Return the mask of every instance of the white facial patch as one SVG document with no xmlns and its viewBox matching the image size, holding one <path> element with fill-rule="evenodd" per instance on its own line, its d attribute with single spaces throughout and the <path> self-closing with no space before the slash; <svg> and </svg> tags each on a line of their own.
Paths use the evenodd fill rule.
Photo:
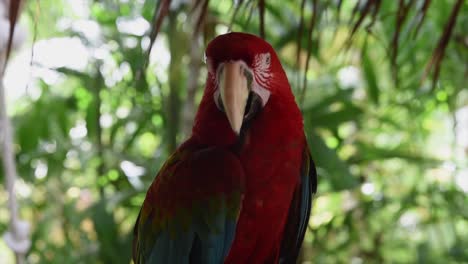
<svg viewBox="0 0 468 264">
<path fill-rule="evenodd" d="M 263 53 L 255 56 L 253 67 L 255 72 L 255 76 L 258 81 L 263 84 L 267 84 L 267 81 L 272 75 L 270 71 L 271 58 L 271 54 L 269 53 Z"/>
<path fill-rule="evenodd" d="M 251 89 L 261 97 L 262 101 L 262 105 L 265 106 L 268 101 L 271 92 L 266 88 L 269 84 L 269 80 L 273 77 L 270 66 L 271 66 L 271 53 L 263 53 L 255 56 L 253 66 L 254 75 L 253 73 L 254 78 Z"/>
<path fill-rule="evenodd" d="M 268 87 L 270 79 L 273 77 L 273 73 L 271 73 L 271 54 L 267 52 L 255 55 L 253 66 L 252 70 L 246 63 L 242 61 L 243 66 L 244 70 L 249 72 L 253 77 L 249 89 L 259 95 L 262 101 L 262 108 L 267 104 L 269 97 L 271 93 L 266 87 Z M 219 86 L 219 80 L 224 63 L 220 63 L 215 71 L 211 60 L 208 56 L 205 60 L 207 65 L 208 70 L 213 77 L 216 84 L 216 89 L 214 93 L 214 99 L 219 108 L 218 99 L 220 95 Z"/>
</svg>

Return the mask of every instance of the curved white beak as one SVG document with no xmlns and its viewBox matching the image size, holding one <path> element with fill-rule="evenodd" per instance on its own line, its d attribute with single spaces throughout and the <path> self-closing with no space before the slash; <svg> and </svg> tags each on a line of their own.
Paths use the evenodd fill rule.
<svg viewBox="0 0 468 264">
<path fill-rule="evenodd" d="M 232 61 L 224 63 L 219 79 L 219 86 L 221 98 L 227 118 L 233 131 L 237 134 L 239 134 L 241 129 L 244 116 L 244 113 L 248 98 L 249 92 L 248 83 L 244 71 L 245 64 L 241 61 Z"/>
</svg>

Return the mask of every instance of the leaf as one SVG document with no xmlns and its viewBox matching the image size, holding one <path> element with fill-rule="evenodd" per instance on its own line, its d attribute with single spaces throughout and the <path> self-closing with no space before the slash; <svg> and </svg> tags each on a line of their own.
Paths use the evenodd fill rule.
<svg viewBox="0 0 468 264">
<path fill-rule="evenodd" d="M 401 30 L 408 14 L 410 9 L 414 2 L 414 0 L 409 0 L 409 2 L 405 3 L 405 0 L 399 0 L 398 9 L 397 14 L 395 18 L 395 30 L 392 39 L 390 49 L 390 59 L 394 76 L 394 78 L 398 84 L 398 81 L 397 58 L 399 51 L 399 42 L 401 34 Z"/>
<path fill-rule="evenodd" d="M 56 71 L 64 74 L 68 76 L 72 76 L 77 78 L 78 80 L 82 80 L 83 83 L 90 83 L 92 80 L 89 75 L 83 72 L 78 71 L 70 68 L 64 67 L 60 67 L 53 69 Z"/>
<path fill-rule="evenodd" d="M 347 90 L 342 90 L 340 89 L 334 94 L 325 98 L 321 99 L 320 102 L 316 103 L 315 105 L 309 106 L 304 109 L 304 112 L 318 113 L 328 111 L 330 105 L 337 102 L 349 102 L 353 91 L 349 89 Z"/>
<path fill-rule="evenodd" d="M 356 187 L 358 183 L 355 177 L 351 173 L 349 169 L 347 164 L 337 156 L 336 152 L 328 147 L 322 139 L 315 133 L 311 133 L 309 139 L 309 144 L 311 153 L 314 160 L 317 166 L 324 171 L 318 171 L 319 179 L 319 183 L 322 176 L 328 181 L 332 187 L 333 191 L 339 191 Z"/>
<path fill-rule="evenodd" d="M 355 22 L 347 41 L 348 45 L 351 43 L 355 34 L 358 30 L 364 20 L 367 16 L 371 16 L 370 12 L 373 6 L 377 9 L 379 8 L 381 0 L 376 0 L 378 1 L 366 1 L 366 2 L 362 8 L 360 7 L 362 3 L 359 0 L 356 4 L 352 12 L 352 17 L 350 23 L 351 23 L 358 10 L 362 11 L 357 21 Z M 372 14 L 373 19 L 376 17 L 376 13 Z"/>
<path fill-rule="evenodd" d="M 106 6 L 102 3 L 98 1 L 96 1 L 92 4 L 91 9 L 91 13 L 94 18 L 102 25 L 106 25 L 108 26 L 115 25 L 116 20 L 117 16 L 116 12 L 112 10 L 106 9 Z"/>
<path fill-rule="evenodd" d="M 356 121 L 363 112 L 364 111 L 360 108 L 351 104 L 344 104 L 344 106 L 342 109 L 334 111 L 318 112 L 308 112 L 306 115 L 305 121 L 309 123 L 313 127 L 321 127 L 333 129 L 336 128 L 343 123 L 350 121 Z"/>
<path fill-rule="evenodd" d="M 445 26 L 442 34 L 439 39 L 437 46 L 433 53 L 432 57 L 430 61 L 426 66 L 423 74 L 422 81 L 424 81 L 431 70 L 434 66 L 433 88 L 434 90 L 435 85 L 434 85 L 437 80 L 439 76 L 441 63 L 444 56 L 445 51 L 451 37 L 452 32 L 455 26 L 458 15 L 462 5 L 464 1 L 462 0 L 458 0 L 453 7 L 450 15 L 449 20 Z"/>
<path fill-rule="evenodd" d="M 313 0 L 312 5 L 312 16 L 310 20 L 310 24 L 308 30 L 307 39 L 308 37 L 307 52 L 305 68 L 303 76 L 303 81 L 301 90 L 301 94 L 299 98 L 300 105 L 303 105 L 306 96 L 307 78 L 307 74 L 312 53 L 313 53 L 313 36 L 314 28 L 316 32 L 317 31 L 318 31 L 316 27 L 317 21 L 318 12 L 319 12 L 318 8 L 318 4 L 317 0 Z"/>
<path fill-rule="evenodd" d="M 107 200 L 102 200 L 90 208 L 91 215 L 100 245 L 99 252 L 101 261 L 104 263 L 124 263 L 126 264 L 130 262 L 130 257 L 131 247 L 129 242 L 132 239 L 126 238 L 122 239 L 119 234 L 118 225 L 115 221 L 113 216 L 106 208 Z"/>
<path fill-rule="evenodd" d="M 296 66 L 299 70 L 300 66 L 300 58 L 302 43 L 302 33 L 304 25 L 304 14 L 305 4 L 305 0 L 303 0 L 301 1 L 300 12 L 300 17 L 299 26 L 297 32 L 297 41 L 296 46 L 297 44 L 296 51 Z M 289 31 L 292 33 L 295 31 L 293 30 Z"/>
<path fill-rule="evenodd" d="M 365 77 L 367 84 L 368 94 L 372 101 L 377 105 L 379 104 L 379 92 L 378 81 L 374 70 L 374 66 L 371 59 L 368 54 L 367 42 L 366 42 L 362 50 L 362 65 L 364 72 Z"/>
<path fill-rule="evenodd" d="M 264 19 L 265 11 L 265 0 L 260 0 L 258 1 L 259 15 L 259 25 L 260 29 L 259 34 L 260 32 L 260 37 L 265 38 L 265 23 Z"/>
<path fill-rule="evenodd" d="M 22 151 L 27 152 L 33 151 L 37 146 L 39 142 L 39 138 L 41 133 L 42 133 L 43 125 L 42 121 L 36 113 L 30 116 L 26 115 L 24 116 L 18 117 L 18 122 L 16 122 L 16 136 L 18 139 Z"/>
<path fill-rule="evenodd" d="M 431 0 L 424 0 L 424 2 L 419 11 L 415 19 L 417 19 L 417 24 L 414 33 L 414 37 L 415 39 L 418 34 L 420 29 L 426 17 L 427 11 L 431 3 Z"/>
<path fill-rule="evenodd" d="M 303 45 L 305 41 L 306 43 L 306 39 L 301 32 L 300 36 L 296 36 L 298 33 L 300 29 L 302 33 L 302 29 L 297 27 L 292 26 L 291 29 L 272 41 L 273 46 L 278 50 L 280 50 L 286 46 L 288 44 L 294 41 L 296 37 L 297 37 L 296 42 L 297 48 L 297 52 L 301 50 Z M 296 68 L 299 69 L 298 59 L 297 61 Z M 300 51 L 298 55 L 296 52 L 296 59 L 299 54 L 300 57 Z"/>
<path fill-rule="evenodd" d="M 158 1 L 158 3 L 155 7 L 152 24 L 151 26 L 150 39 L 150 43 L 147 50 L 146 54 L 148 59 L 147 59 L 146 65 L 147 64 L 149 60 L 149 56 L 151 53 L 152 48 L 157 36 L 159 32 L 163 21 L 169 12 L 170 4 L 171 4 L 171 0 L 161 0 L 163 1 Z"/>
<path fill-rule="evenodd" d="M 417 248 L 417 263 L 422 264 L 431 262 L 430 260 L 431 250 L 429 244 L 426 242 L 422 242 L 424 243 L 419 244 Z"/>
<path fill-rule="evenodd" d="M 402 146 L 389 149 L 375 146 L 361 141 L 356 143 L 357 148 L 360 152 L 349 161 L 353 163 L 358 163 L 389 159 L 394 158 L 398 158 L 413 162 L 420 163 L 430 164 L 432 167 L 443 162 L 435 158 L 429 157 L 417 152 L 408 150 Z"/>
</svg>

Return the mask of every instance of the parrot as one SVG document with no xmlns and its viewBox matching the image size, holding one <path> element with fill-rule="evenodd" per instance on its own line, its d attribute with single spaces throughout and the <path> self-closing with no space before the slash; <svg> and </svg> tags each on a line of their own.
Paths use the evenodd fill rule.
<svg viewBox="0 0 468 264">
<path fill-rule="evenodd" d="M 194 122 L 190 137 L 178 147 L 163 165 L 148 189 L 133 231 L 133 262 L 138 263 L 233 263 L 296 263 L 309 221 L 312 199 L 317 189 L 317 176 L 304 131 L 302 116 L 280 61 L 272 46 L 265 40 L 253 34 L 237 32 L 230 32 L 216 37 L 208 43 L 205 52 L 207 75 L 206 83 Z"/>
</svg>

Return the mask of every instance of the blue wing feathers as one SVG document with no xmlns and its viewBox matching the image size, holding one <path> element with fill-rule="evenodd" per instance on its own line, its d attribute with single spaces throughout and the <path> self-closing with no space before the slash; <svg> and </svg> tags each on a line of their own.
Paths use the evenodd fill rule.
<svg viewBox="0 0 468 264">
<path fill-rule="evenodd" d="M 306 228 L 307 230 L 309 216 L 310 212 L 311 202 L 311 197 L 310 182 L 309 175 L 305 174 L 306 175 L 302 175 L 301 197 L 300 208 L 300 219 L 304 219 L 300 222 L 299 230 L 299 234 L 305 234 Z M 297 242 L 299 245 L 302 243 L 303 237 L 304 236 L 298 235 L 297 238 Z"/>
<path fill-rule="evenodd" d="M 236 228 L 236 221 L 232 219 L 227 219 L 225 224 L 224 241 L 223 246 L 224 244 L 223 252 L 223 256 L 227 256 L 228 252 L 229 254 L 230 246 L 234 239 L 235 232 Z"/>
<path fill-rule="evenodd" d="M 159 209 L 150 202 L 146 208 L 148 215 L 143 215 L 141 211 L 135 228 L 134 257 L 136 263 L 175 264 L 201 263 L 212 264 L 219 264 L 223 262 L 228 253 L 234 239 L 239 212 L 242 200 L 239 189 L 233 189 L 232 192 L 218 192 L 201 200 L 195 198 L 183 208 L 178 209 L 170 215 L 164 215 L 165 219 L 160 217 L 163 211 L 154 212 Z M 232 157 L 222 153 L 218 150 L 204 150 L 203 155 L 199 154 L 195 157 L 206 159 L 211 155 L 216 155 L 219 160 L 219 155 L 226 155 L 224 164 L 219 164 L 222 169 L 215 169 L 221 173 L 239 173 L 243 175 L 239 162 Z M 177 173 L 195 171 L 193 177 L 203 177 L 197 174 L 195 170 L 172 170 Z M 190 166 L 197 163 L 180 161 L 176 166 Z M 172 195 L 168 194 L 167 199 L 171 199 Z M 227 178 L 230 184 L 233 178 Z"/>
<path fill-rule="evenodd" d="M 222 263 L 228 253 L 234 237 L 236 228 L 236 220 L 230 218 L 226 203 L 222 203 L 213 218 L 210 218 L 208 223 L 204 214 L 196 215 L 186 231 L 184 228 L 176 228 L 175 235 L 166 229 L 159 232 L 152 237 L 145 236 L 141 234 L 148 234 L 151 227 L 151 218 L 148 219 L 147 223 L 142 223 L 142 227 L 140 230 L 140 263 L 153 263 L 157 264 L 166 263 L 174 264 L 197 263 Z"/>
</svg>

